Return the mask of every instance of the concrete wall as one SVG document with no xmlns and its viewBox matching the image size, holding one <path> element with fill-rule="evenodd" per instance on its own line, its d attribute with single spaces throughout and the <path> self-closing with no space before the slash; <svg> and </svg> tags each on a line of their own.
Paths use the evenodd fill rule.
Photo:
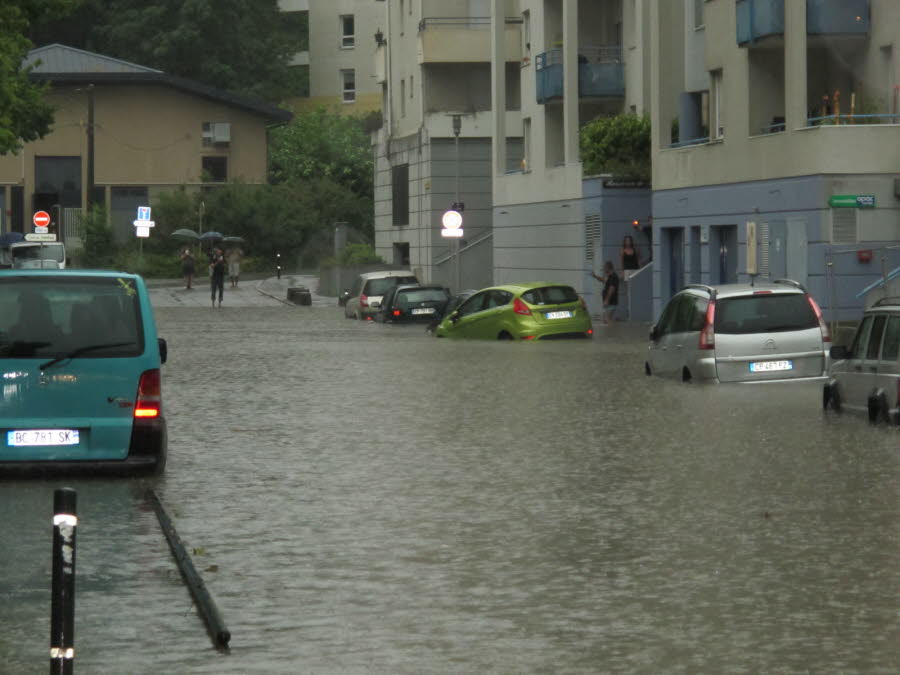
<svg viewBox="0 0 900 675">
<path fill-rule="evenodd" d="M 764 261 L 763 231 L 766 225 L 772 233 L 784 227 L 784 236 L 780 243 L 771 238 L 769 242 L 769 269 L 771 275 L 793 277 L 808 287 L 830 320 L 856 320 L 863 303 L 854 295 L 881 275 L 881 248 L 895 243 L 900 236 L 900 202 L 894 195 L 893 175 L 864 176 L 846 175 L 821 175 L 804 177 L 660 191 L 653 192 L 654 286 L 654 307 L 656 316 L 672 294 L 668 286 L 669 252 L 666 248 L 666 229 L 684 229 L 684 282 L 717 283 L 713 267 L 717 259 L 713 227 L 730 226 L 736 227 L 738 250 L 737 260 L 738 281 L 750 281 L 745 273 L 747 257 L 747 221 L 756 223 L 759 258 Z M 836 243 L 831 230 L 836 209 L 828 208 L 828 197 L 837 194 L 875 194 L 877 208 L 856 210 L 858 238 L 856 242 Z M 700 228 L 700 275 L 694 276 L 691 236 L 693 227 Z M 900 264 L 900 251 L 883 251 L 889 270 Z M 874 249 L 876 253 L 872 263 L 859 262 L 856 251 Z M 784 246 L 783 267 L 778 264 L 778 246 Z"/>
</svg>

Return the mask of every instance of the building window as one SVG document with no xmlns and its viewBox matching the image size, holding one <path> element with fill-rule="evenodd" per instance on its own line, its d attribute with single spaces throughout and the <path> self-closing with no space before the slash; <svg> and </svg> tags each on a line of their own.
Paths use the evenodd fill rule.
<svg viewBox="0 0 900 675">
<path fill-rule="evenodd" d="M 231 124 L 228 122 L 204 122 L 202 125 L 202 147 L 221 146 L 226 146 L 230 144 L 231 140 Z"/>
<path fill-rule="evenodd" d="M 531 20 L 530 11 L 527 10 L 522 13 L 522 65 L 529 65 L 531 60 Z"/>
<path fill-rule="evenodd" d="M 523 119 L 523 146 L 522 171 L 526 171 L 530 170 L 531 163 L 532 143 L 532 121 L 530 117 Z"/>
<path fill-rule="evenodd" d="M 342 99 L 344 103 L 352 103 L 356 100 L 355 77 L 355 70 L 353 69 L 340 70 L 342 82 Z"/>
<path fill-rule="evenodd" d="M 409 225 L 409 164 L 403 164 L 392 167 L 392 224 L 396 226 Z"/>
<path fill-rule="evenodd" d="M 703 15 L 704 9 L 704 4 L 705 0 L 694 0 L 694 28 L 702 28 L 704 25 L 704 19 Z"/>
<path fill-rule="evenodd" d="M 405 267 L 409 267 L 410 263 L 410 247 L 409 243 L 393 243 L 393 264 Z"/>
<path fill-rule="evenodd" d="M 225 182 L 227 179 L 227 157 L 223 156 L 202 156 L 202 169 L 201 178 L 202 182 Z"/>
<path fill-rule="evenodd" d="M 341 44 L 341 48 L 353 48 L 355 45 L 355 23 L 353 15 L 342 15 L 340 18 L 342 39 Z"/>
<path fill-rule="evenodd" d="M 404 0 L 399 0 L 399 7 L 400 11 L 399 13 L 400 31 L 400 35 L 404 34 L 405 17 L 404 14 Z"/>
<path fill-rule="evenodd" d="M 402 117 L 405 117 L 406 113 L 406 83 L 405 79 L 401 79 L 400 84 L 401 88 L 400 92 L 401 114 Z"/>
<path fill-rule="evenodd" d="M 854 244 L 858 243 L 858 213 L 856 208 L 831 208 L 832 222 L 832 229 L 831 244 Z"/>
<path fill-rule="evenodd" d="M 710 137 L 716 139 L 723 139 L 725 134 L 724 111 L 722 107 L 723 96 L 722 87 L 723 77 L 722 70 L 710 71 L 710 87 L 709 104 L 711 109 L 709 113 L 710 125 Z"/>
</svg>

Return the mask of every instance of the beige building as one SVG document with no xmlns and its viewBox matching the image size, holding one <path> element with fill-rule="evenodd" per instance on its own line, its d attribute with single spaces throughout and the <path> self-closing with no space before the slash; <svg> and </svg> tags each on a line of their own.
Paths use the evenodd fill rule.
<svg viewBox="0 0 900 675">
<path fill-rule="evenodd" d="M 89 202 L 107 205 L 116 237 L 132 236 L 137 205 L 149 205 L 160 191 L 183 185 L 204 187 L 235 179 L 261 184 L 267 180 L 267 127 L 290 120 L 290 114 L 275 107 L 131 63 L 59 45 L 52 45 L 30 51 L 27 63 L 39 63 L 32 72 L 32 78 L 51 83 L 49 98 L 57 108 L 51 132 L 44 138 L 27 144 L 17 155 L 0 156 L 0 231 L 31 232 L 33 212 L 46 209 L 54 219 L 53 227 L 63 239 L 78 238 L 77 216 Z"/>
<path fill-rule="evenodd" d="M 376 80 L 383 89 L 383 127 L 376 135 L 375 222 L 377 252 L 388 262 L 412 267 L 422 281 L 443 283 L 453 288 L 487 286 L 493 281 L 491 140 L 494 117 L 491 98 L 492 60 L 491 6 L 487 0 L 387 0 L 387 30 L 376 54 Z M 521 164 L 520 73 L 522 23 L 513 0 L 504 3 L 505 20 L 501 22 L 507 45 L 499 62 L 506 73 L 506 103 L 502 108 L 509 136 L 507 156 L 510 170 Z M 441 215 L 455 203 L 463 203 L 463 238 L 451 240 L 441 236 Z"/>
<path fill-rule="evenodd" d="M 900 240 L 900 143 L 897 71 L 900 4 L 893 0 L 653 0 L 651 12 L 654 227 L 658 265 L 653 287 L 658 306 L 685 282 L 716 283 L 748 279 L 748 270 L 768 277 L 791 277 L 807 285 L 832 318 L 855 318 L 861 301 L 856 294 L 880 274 L 883 264 L 888 270 L 900 264 L 900 256 L 886 248 Z"/>
<path fill-rule="evenodd" d="M 595 311 L 600 311 L 599 289 L 590 272 L 600 272 L 605 259 L 618 261 L 618 249 L 624 234 L 631 234 L 644 249 L 644 263 L 649 257 L 649 244 L 642 230 L 633 228 L 634 221 L 649 225 L 649 189 L 638 186 L 610 186 L 609 181 L 583 175 L 578 136 L 583 126 L 598 117 L 628 112 L 649 113 L 649 52 L 646 48 L 649 0 L 519 0 L 511 5 L 500 0 L 493 0 L 492 62 L 496 65 L 511 48 L 517 52 L 517 119 L 510 125 L 508 117 L 494 117 L 492 135 L 495 140 L 523 136 L 523 158 L 511 166 L 505 142 L 494 142 L 492 156 L 494 281 L 500 283 L 544 278 L 570 284 L 581 292 Z M 493 68 L 493 99 L 497 108 L 509 105 L 508 69 Z M 521 26 L 521 41 L 511 44 L 499 18 L 517 17 Z"/>
<path fill-rule="evenodd" d="M 309 91 L 307 97 L 293 99 L 287 102 L 298 110 L 323 106 L 345 113 L 354 114 L 380 110 L 382 105 L 382 90 L 375 78 L 373 57 L 376 47 L 376 33 L 386 31 L 386 3 L 381 0 L 279 0 L 279 7 L 286 15 L 305 11 L 308 21 L 308 51 L 299 53 L 293 59 L 293 66 L 307 69 L 309 76 Z"/>
</svg>

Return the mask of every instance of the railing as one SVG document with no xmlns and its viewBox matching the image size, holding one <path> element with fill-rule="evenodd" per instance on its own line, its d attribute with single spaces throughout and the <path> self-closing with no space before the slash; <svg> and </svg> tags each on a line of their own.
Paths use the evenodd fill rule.
<svg viewBox="0 0 900 675">
<path fill-rule="evenodd" d="M 418 27 L 420 32 L 430 28 L 474 28 L 485 29 L 490 27 L 491 23 L 491 17 L 476 17 L 465 16 L 461 17 L 426 17 L 420 20 Z M 524 20 L 520 17 L 505 17 L 505 24 L 522 24 Z"/>
<path fill-rule="evenodd" d="M 460 248 L 458 252 L 460 254 L 465 251 L 470 249 L 493 237 L 493 231 L 491 230 L 485 232 L 474 239 L 468 241 L 466 245 Z M 453 259 L 454 253 L 451 252 L 434 259 L 432 263 L 435 266 L 441 265 L 446 263 Z"/>
<path fill-rule="evenodd" d="M 708 137 L 703 137 L 681 141 L 671 143 L 670 148 L 678 148 L 691 146 L 705 144 L 710 142 L 710 138 Z"/>
<path fill-rule="evenodd" d="M 82 229 L 83 231 L 82 221 L 83 209 L 71 207 L 61 209 L 61 214 L 63 237 L 64 242 L 73 239 L 78 239 L 82 238 Z"/>
<path fill-rule="evenodd" d="M 900 113 L 881 113 L 879 114 L 837 114 L 814 117 L 807 118 L 807 126 L 835 126 L 839 125 L 844 126 L 868 126 L 884 124 L 895 124 L 900 123 Z"/>
<path fill-rule="evenodd" d="M 583 46 L 578 49 L 579 98 L 602 97 L 622 97 L 625 90 L 623 52 L 621 45 L 605 45 L 601 46 Z M 537 102 L 542 104 L 554 99 L 561 99 L 564 95 L 563 72 L 563 50 L 559 47 L 537 55 L 535 62 L 536 76 Z"/>
</svg>

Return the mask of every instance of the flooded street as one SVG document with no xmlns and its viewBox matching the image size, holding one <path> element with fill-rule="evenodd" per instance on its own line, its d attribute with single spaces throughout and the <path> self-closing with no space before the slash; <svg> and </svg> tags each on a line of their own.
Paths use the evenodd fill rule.
<svg viewBox="0 0 900 675">
<path fill-rule="evenodd" d="M 226 290 L 225 307 L 163 306 L 156 310 L 160 333 L 170 344 L 162 381 L 169 428 L 169 463 L 161 479 L 0 482 L 3 543 L 0 561 L 0 672 L 45 673 L 49 648 L 50 528 L 53 489 L 67 484 L 78 489 L 79 515 L 76 594 L 76 673 L 525 673 L 761 673 L 765 672 L 900 673 L 900 431 L 870 427 L 863 419 L 822 414 L 820 385 L 701 387 L 644 377 L 645 327 L 598 325 L 593 341 L 522 344 L 436 340 L 417 328 L 346 321 L 337 305 L 318 301 L 311 308 L 259 302 L 236 307 Z M 168 510 L 232 633 L 231 650 L 223 655 L 212 648 L 143 492 L 153 486 Z"/>
</svg>

